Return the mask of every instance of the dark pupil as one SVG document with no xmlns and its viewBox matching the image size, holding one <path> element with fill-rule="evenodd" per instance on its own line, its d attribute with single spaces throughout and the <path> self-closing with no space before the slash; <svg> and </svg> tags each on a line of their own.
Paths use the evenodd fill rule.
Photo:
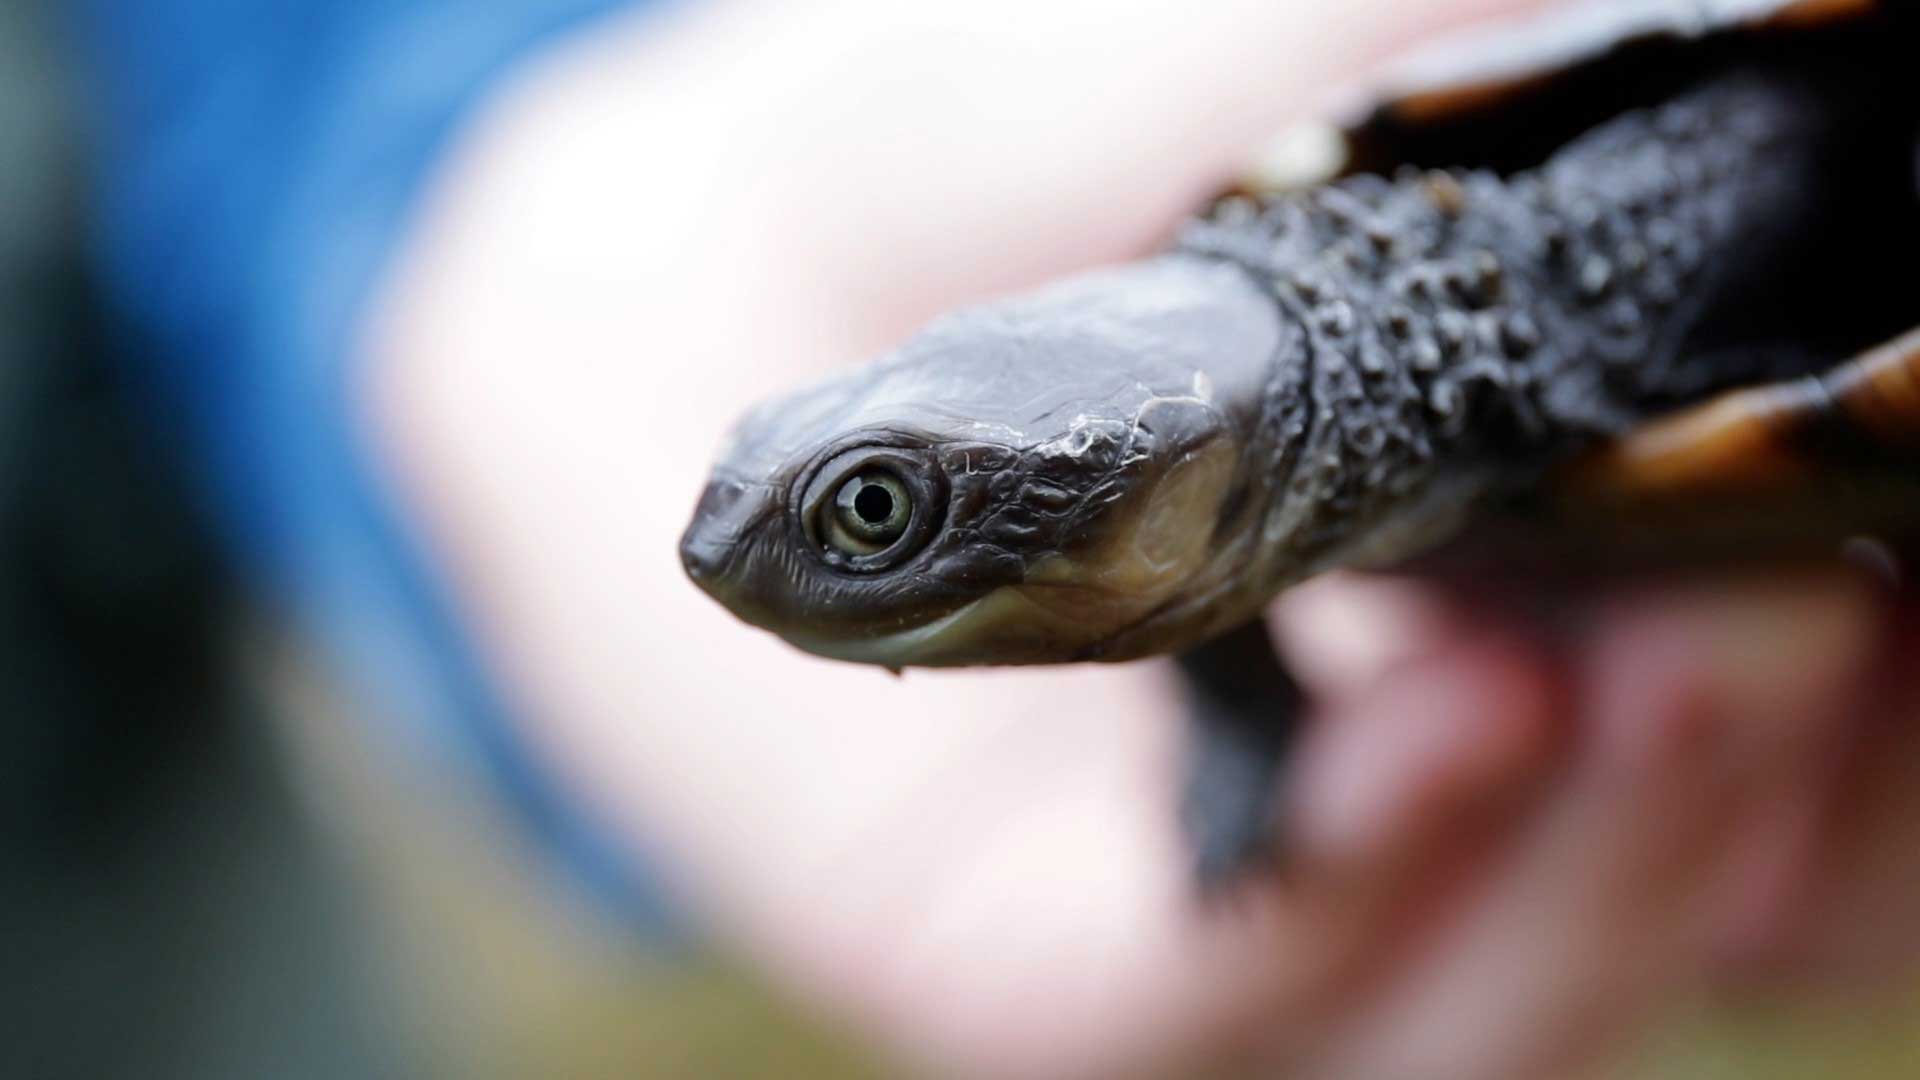
<svg viewBox="0 0 1920 1080">
<path fill-rule="evenodd" d="M 853 508 L 862 521 L 870 525 L 877 526 L 887 521 L 894 513 L 894 498 L 886 488 L 876 484 L 866 484 L 858 491 L 853 501 Z"/>
</svg>

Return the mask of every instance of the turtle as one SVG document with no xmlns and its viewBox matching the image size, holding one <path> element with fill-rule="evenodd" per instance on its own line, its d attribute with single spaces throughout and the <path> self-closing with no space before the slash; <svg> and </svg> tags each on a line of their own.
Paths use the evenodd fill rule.
<svg viewBox="0 0 1920 1080">
<path fill-rule="evenodd" d="M 813 654 L 892 668 L 1123 661 L 1171 654 L 1185 679 L 1193 737 L 1178 819 L 1208 894 L 1284 862 L 1275 800 L 1309 699 L 1276 650 L 1263 615 L 1281 591 L 1331 568 L 1405 565 L 1490 522 L 1536 523 L 1564 547 L 1674 552 L 1697 542 L 1742 551 L 1920 533 L 1920 299 L 1896 267 L 1920 248 L 1920 99 L 1906 92 L 1903 67 L 1920 19 L 1895 0 L 1603 0 L 1454 41 L 1416 63 L 1343 130 L 1346 165 L 1316 182 L 1274 190 L 1243 188 L 1200 209 L 1163 251 L 943 316 L 882 358 L 749 411 L 726 439 L 679 547 L 686 573 L 735 615 Z"/>
</svg>

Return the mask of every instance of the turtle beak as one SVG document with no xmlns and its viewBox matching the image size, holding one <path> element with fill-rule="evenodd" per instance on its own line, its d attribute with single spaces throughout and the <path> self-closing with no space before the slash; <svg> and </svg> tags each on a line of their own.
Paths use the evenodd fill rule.
<svg viewBox="0 0 1920 1080">
<path fill-rule="evenodd" d="M 680 546 L 680 556 L 683 567 L 689 578 L 709 594 L 715 594 L 715 586 L 724 576 L 725 571 L 731 560 L 731 551 L 727 546 L 713 542 L 699 535 L 697 530 L 689 529 L 682 539 Z"/>
<path fill-rule="evenodd" d="M 698 586 L 728 607 L 727 586 L 736 576 L 733 571 L 741 553 L 749 547 L 752 533 L 772 514 L 778 512 L 778 501 L 765 485 L 750 484 L 734 478 L 716 477 L 706 487 L 680 543 L 680 558 L 687 575 Z"/>
</svg>

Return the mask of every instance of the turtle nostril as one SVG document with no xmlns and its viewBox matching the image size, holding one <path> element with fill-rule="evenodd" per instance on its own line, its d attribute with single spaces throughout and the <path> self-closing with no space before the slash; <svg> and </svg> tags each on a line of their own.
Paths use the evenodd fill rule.
<svg viewBox="0 0 1920 1080">
<path fill-rule="evenodd" d="M 740 576 L 751 569 L 755 540 L 768 520 L 776 520 L 783 507 L 783 491 L 770 485 L 751 485 L 726 476 L 712 481 L 703 493 L 679 542 L 679 556 L 686 574 L 703 589 L 725 604 Z"/>
<path fill-rule="evenodd" d="M 703 535 L 699 523 L 695 523 L 684 535 L 679 547 L 680 558 L 684 569 L 690 578 L 703 587 L 721 576 L 727 562 L 727 545 L 715 543 Z"/>
<path fill-rule="evenodd" d="M 681 561 L 688 576 L 696 582 L 704 584 L 718 575 L 720 567 L 718 552 L 712 547 L 690 538 L 682 542 L 680 550 Z"/>
</svg>

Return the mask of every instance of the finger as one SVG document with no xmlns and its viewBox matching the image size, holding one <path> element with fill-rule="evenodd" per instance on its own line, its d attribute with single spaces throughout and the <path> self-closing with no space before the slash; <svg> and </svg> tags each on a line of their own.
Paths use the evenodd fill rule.
<svg viewBox="0 0 1920 1080">
<path fill-rule="evenodd" d="M 1856 675 L 1869 618 L 1858 594 L 1823 581 L 1707 590 L 1627 601 L 1601 613 L 1582 672 L 1584 738 L 1571 774 L 1453 923 L 1374 1006 L 1330 1044 L 1323 1064 L 1329 1075 L 1379 1077 L 1487 1077 L 1544 1075 L 1622 1029 L 1699 970 L 1727 908 L 1726 883 L 1751 840 L 1749 811 L 1777 796 L 1779 779 L 1803 765 L 1841 692 Z"/>
<path fill-rule="evenodd" d="M 1465 811 L 1500 805 L 1534 780 L 1552 755 L 1555 696 L 1552 666 L 1521 643 L 1483 635 L 1405 663 L 1369 691 L 1322 720 L 1302 753 L 1293 849 L 1315 864 L 1355 867 L 1399 861 L 1412 852 L 1433 848 Z"/>
<path fill-rule="evenodd" d="M 1801 892 L 1776 921 L 1774 934 L 1726 974 L 1745 988 L 1790 988 L 1806 991 L 1867 993 L 1891 986 L 1907 989 L 1912 971 L 1920 965 L 1920 929 L 1911 916 L 1920 899 L 1920 752 L 1920 675 L 1913 663 L 1920 654 L 1920 610 L 1908 609 L 1889 627 L 1880 670 L 1858 700 L 1854 742 L 1833 786 L 1833 796 L 1796 868 Z"/>
<path fill-rule="evenodd" d="M 1463 605 L 1448 602 L 1427 580 L 1332 571 L 1287 590 L 1272 609 L 1273 625 L 1290 667 L 1317 700 L 1346 701 L 1376 688 L 1401 668 L 1439 652 L 1466 636 L 1479 636 L 1486 627 Z"/>
<path fill-rule="evenodd" d="M 1786 763 L 1773 787 L 1773 797 L 1754 809 L 1755 824 L 1728 884 L 1733 897 L 1718 929 L 1714 954 L 1722 976 L 1758 987 L 1778 976 L 1793 947 L 1795 931 L 1809 924 L 1823 881 L 1840 879 L 1823 867 L 1848 853 L 1843 838 L 1885 831 L 1866 828 L 1867 821 L 1886 812 L 1866 812 L 1869 797 L 1884 797 L 1888 756 L 1898 753 L 1906 718 L 1920 714 L 1920 681 L 1909 672 L 1910 657 L 1920 653 L 1903 648 L 1888 578 L 1875 567 L 1850 566 L 1853 578 L 1841 586 L 1860 598 L 1868 613 L 1855 625 L 1860 634 L 1853 682 L 1839 689 L 1825 710 L 1824 723 L 1810 728 L 1803 755 Z M 1863 772 L 1882 783 L 1864 783 Z M 1905 937 L 1920 944 L 1920 932 Z"/>
<path fill-rule="evenodd" d="M 1501 803 L 1501 795 L 1530 781 L 1551 756 L 1560 727 L 1552 722 L 1560 677 L 1552 657 L 1533 642 L 1531 628 L 1514 620 L 1488 620 L 1412 579 L 1333 574 L 1294 590 L 1276 607 L 1277 625 L 1291 664 L 1321 705 L 1301 749 L 1292 783 L 1291 850 L 1323 866 L 1360 865 L 1428 847 L 1426 829 L 1451 822 L 1447 809 Z"/>
</svg>

